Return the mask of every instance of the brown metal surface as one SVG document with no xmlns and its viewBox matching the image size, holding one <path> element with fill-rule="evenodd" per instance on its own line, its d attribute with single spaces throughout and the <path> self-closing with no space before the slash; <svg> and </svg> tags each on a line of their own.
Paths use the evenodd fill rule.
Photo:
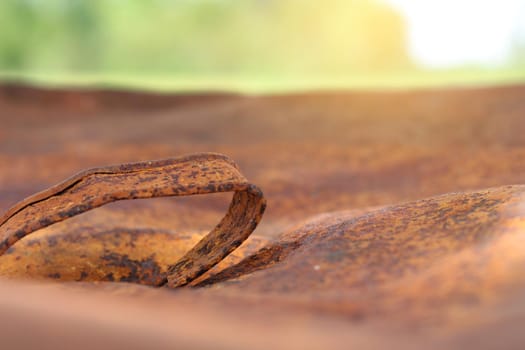
<svg viewBox="0 0 525 350">
<path fill-rule="evenodd" d="M 222 155 L 208 153 L 164 160 L 133 163 L 86 170 L 50 188 L 25 199 L 8 210 L 4 216 L 0 218 L 0 255 L 6 252 L 14 243 L 35 231 L 114 201 L 167 196 L 182 196 L 223 192 L 235 192 L 227 214 L 215 228 L 174 264 L 169 265 L 165 273 L 162 274 L 153 254 L 148 263 L 149 274 L 135 268 L 119 280 L 130 279 L 130 274 L 142 276 L 147 280 L 138 282 L 160 285 L 166 284 L 173 288 L 182 286 L 200 276 L 214 266 L 245 241 L 256 227 L 262 216 L 266 205 L 261 191 L 244 178 L 233 161 Z M 94 273 L 100 275 L 99 271 L 76 269 L 76 279 L 81 280 Z M 122 254 L 118 250 L 110 252 L 106 249 L 100 259 L 105 260 L 112 254 Z M 57 278 L 61 277 L 60 271 L 47 273 Z M 106 280 L 116 278 L 112 273 L 104 275 Z M 9 270 L 9 264 L 4 261 L 3 268 Z M 14 261 L 19 260 L 21 255 L 17 255 Z"/>
<path fill-rule="evenodd" d="M 307 349 L 334 348 L 461 349 L 522 348 L 525 341 L 522 329 L 525 318 L 525 249 L 525 86 L 427 91 L 318 93 L 276 96 L 158 96 L 91 91 L 49 91 L 6 86 L 0 89 L 0 209 L 7 210 L 17 200 L 59 181 L 78 169 L 145 159 L 169 158 L 176 154 L 213 151 L 231 155 L 248 178 L 263 189 L 269 206 L 257 230 L 233 253 L 184 288 L 170 290 L 114 281 L 155 285 L 149 276 L 167 273 L 167 267 L 195 245 L 223 215 L 229 199 L 221 194 L 114 203 L 44 228 L 17 242 L 0 257 L 0 318 L 4 345 L 36 345 L 42 348 L 144 348 Z M 33 337 L 23 336 L 29 326 Z M 82 277 L 81 270 L 92 272 Z"/>
</svg>

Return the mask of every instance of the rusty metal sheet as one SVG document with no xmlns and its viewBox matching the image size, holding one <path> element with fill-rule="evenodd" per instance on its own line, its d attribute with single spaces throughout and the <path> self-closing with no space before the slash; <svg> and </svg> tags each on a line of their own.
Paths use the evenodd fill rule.
<svg viewBox="0 0 525 350">
<path fill-rule="evenodd" d="M 524 318 L 525 216 L 525 86 L 374 93 L 357 92 L 259 96 L 211 95 L 195 96 L 157 96 L 139 93 L 29 89 L 19 86 L 0 87 L 0 208 L 4 211 L 23 198 L 52 185 L 82 169 L 143 160 L 160 159 L 195 152 L 221 152 L 235 160 L 244 176 L 263 190 L 269 206 L 258 228 L 239 248 L 188 285 L 175 290 L 155 287 L 173 265 L 214 227 L 228 209 L 229 197 L 223 194 L 124 201 L 110 204 L 36 231 L 12 245 L 0 259 L 2 323 L 31 325 L 35 336 L 22 338 L 14 325 L 1 334 L 5 344 L 23 346 L 32 343 L 56 348 L 65 342 L 79 349 L 90 348 L 84 339 L 97 339 L 95 346 L 117 348 L 171 348 L 175 345 L 186 348 L 368 348 L 494 348 L 503 336 L 506 348 L 521 348 L 524 340 L 520 326 Z M 22 206 L 31 210 L 8 229 L 0 227 L 3 238 L 40 215 L 52 213 L 43 201 L 32 206 L 25 202 L 4 216 L 4 226 Z M 136 183 L 126 176 L 99 188 L 101 197 L 121 185 L 128 197 Z M 85 188 L 105 180 L 94 176 Z M 63 203 L 70 209 L 83 200 Z M 207 255 L 203 252 L 186 261 L 195 261 Z M 152 197 L 151 185 L 145 197 Z"/>
</svg>

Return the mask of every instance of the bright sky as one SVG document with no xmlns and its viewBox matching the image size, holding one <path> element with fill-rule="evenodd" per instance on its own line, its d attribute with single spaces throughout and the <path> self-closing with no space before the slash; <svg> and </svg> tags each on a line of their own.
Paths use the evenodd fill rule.
<svg viewBox="0 0 525 350">
<path fill-rule="evenodd" d="M 409 49 L 412 57 L 422 65 L 435 68 L 450 67 L 467 64 L 474 64 L 492 66 L 504 63 L 510 53 L 512 42 L 518 38 L 525 43 L 525 0 L 384 0 L 395 7 L 406 17 L 409 40 Z"/>
</svg>

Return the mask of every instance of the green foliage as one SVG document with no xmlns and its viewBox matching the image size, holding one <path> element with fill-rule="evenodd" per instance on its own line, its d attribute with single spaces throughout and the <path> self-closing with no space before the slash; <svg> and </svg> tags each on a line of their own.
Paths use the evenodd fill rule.
<svg viewBox="0 0 525 350">
<path fill-rule="evenodd" d="M 404 30 L 400 16 L 384 6 L 365 1 L 332 0 L 322 3 L 327 11 L 319 11 L 319 1 L 279 0 L 224 1 L 218 0 L 130 0 L 126 1 L 116 0 L 3 0 L 0 5 L 0 70 L 24 69 L 31 70 L 148 72 L 155 73 L 255 73 L 274 72 L 278 74 L 301 72 L 323 73 L 327 71 L 338 73 L 353 70 L 393 68 L 408 65 L 404 46 Z"/>
<path fill-rule="evenodd" d="M 0 73 L 5 77 L 7 73 L 13 76 L 88 77 L 118 77 L 119 81 L 146 79 L 150 81 L 179 80 L 190 86 L 192 81 L 247 80 L 254 82 L 293 81 L 296 86 L 301 81 L 332 81 L 334 87 L 340 82 L 362 80 L 364 76 L 375 77 L 403 73 L 418 73 L 417 69 L 410 61 L 406 52 L 406 31 L 401 16 L 379 0 L 230 0 L 0 0 Z"/>
</svg>

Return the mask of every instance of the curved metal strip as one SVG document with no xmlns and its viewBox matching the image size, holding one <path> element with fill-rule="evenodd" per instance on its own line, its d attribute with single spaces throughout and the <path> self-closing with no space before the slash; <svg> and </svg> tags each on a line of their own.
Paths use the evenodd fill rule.
<svg viewBox="0 0 525 350">
<path fill-rule="evenodd" d="M 245 179 L 234 162 L 226 156 L 212 153 L 202 153 L 178 158 L 91 169 L 80 173 L 61 183 L 25 199 L 12 207 L 0 218 L 0 255 L 19 240 L 37 230 L 109 203 L 120 200 L 169 196 L 181 196 L 222 192 L 235 192 L 227 214 L 215 228 L 177 262 L 170 267 L 163 283 L 173 288 L 185 285 L 211 268 L 241 244 L 253 231 L 261 219 L 266 203 L 261 191 Z"/>
</svg>

